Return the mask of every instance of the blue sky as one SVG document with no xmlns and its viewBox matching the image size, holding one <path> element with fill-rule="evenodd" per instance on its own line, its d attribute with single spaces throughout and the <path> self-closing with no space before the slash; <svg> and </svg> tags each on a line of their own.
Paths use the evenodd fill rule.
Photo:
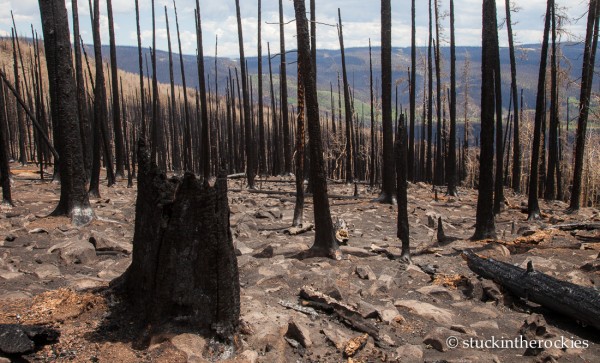
<svg viewBox="0 0 600 363">
<path fill-rule="evenodd" d="M 345 47 L 366 46 L 370 37 L 374 45 L 378 45 L 380 38 L 380 2 L 375 0 L 317 0 L 317 20 L 322 23 L 334 25 L 337 21 L 337 7 L 341 8 L 344 25 Z M 237 27 L 234 0 L 200 0 L 202 18 L 205 55 L 215 55 L 215 36 L 219 38 L 219 56 L 238 57 Z M 10 10 L 14 12 L 19 34 L 26 36 L 31 35 L 31 24 L 41 33 L 38 4 L 37 0 L 0 0 L 0 35 L 9 34 L 11 29 Z M 520 10 L 512 15 L 517 43 L 536 43 L 541 41 L 545 0 L 517 1 Z M 457 39 L 458 45 L 481 45 L 481 0 L 455 0 Z M 134 0 L 113 0 L 117 45 L 136 45 Z M 181 31 L 183 52 L 187 54 L 194 54 L 196 50 L 194 16 L 195 0 L 179 0 L 177 4 Z M 410 0 L 392 0 L 394 46 L 410 46 Z M 240 0 L 243 21 L 245 49 L 246 55 L 255 55 L 257 39 L 257 0 Z M 571 36 L 562 40 L 577 40 L 581 38 L 585 25 L 586 0 L 562 0 L 557 3 L 571 19 L 580 19 L 564 26 Z M 266 42 L 271 42 L 272 47 L 278 47 L 279 37 L 278 25 L 266 24 L 278 21 L 278 0 L 263 0 L 263 47 L 266 54 Z M 157 48 L 167 50 L 164 6 L 167 6 L 173 44 L 176 51 L 176 35 L 172 0 L 156 0 L 157 26 Z M 427 0 L 417 0 L 417 45 L 426 45 L 428 21 Z M 317 46 L 322 49 L 339 49 L 335 26 L 318 25 Z M 152 36 L 150 0 L 140 0 L 142 24 L 142 45 L 146 47 L 151 45 Z M 80 25 L 85 43 L 92 43 L 88 1 L 79 0 Z M 102 43 L 108 44 L 106 0 L 100 0 L 102 24 Z M 286 42 L 289 49 L 295 48 L 295 24 L 286 25 Z M 294 18 L 292 0 L 283 0 L 285 20 Z M 499 21 L 503 21 L 505 15 L 504 0 L 497 0 Z M 440 0 L 441 12 L 446 13 L 449 7 L 449 0 Z M 501 45 L 506 45 L 506 32 L 504 27 L 501 31 Z M 444 28 L 449 28 L 449 17 L 443 20 Z M 67 0 L 66 5 L 70 12 L 72 2 Z M 444 38 L 449 39 L 449 34 L 446 29 Z"/>
</svg>

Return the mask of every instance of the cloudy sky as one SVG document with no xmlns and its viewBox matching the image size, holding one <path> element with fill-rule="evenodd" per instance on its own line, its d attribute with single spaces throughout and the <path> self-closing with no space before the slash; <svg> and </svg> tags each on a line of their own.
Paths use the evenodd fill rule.
<svg viewBox="0 0 600 363">
<path fill-rule="evenodd" d="M 380 38 L 380 2 L 375 0 L 317 0 L 317 21 L 324 24 L 336 24 L 338 7 L 342 9 L 345 47 L 366 46 L 370 37 L 374 45 L 378 45 Z M 220 56 L 238 57 L 237 27 L 234 0 L 200 0 L 202 20 L 205 55 L 213 55 L 215 51 L 215 39 L 218 35 L 218 51 Z M 0 36 L 10 34 L 11 27 L 10 10 L 14 12 L 16 24 L 19 34 L 25 36 L 31 36 L 31 24 L 41 34 L 38 0 L 0 0 Z M 537 43 L 541 41 L 545 0 L 516 1 L 520 9 L 513 17 L 516 41 L 520 43 Z M 458 45 L 481 45 L 481 0 L 455 0 L 457 41 Z M 113 0 L 113 10 L 115 14 L 115 29 L 118 45 L 136 45 L 134 0 Z M 194 16 L 195 0 L 178 0 L 177 5 L 184 54 L 194 54 L 196 50 Z M 410 0 L 392 0 L 394 46 L 410 46 Z M 257 0 L 241 0 L 246 55 L 255 55 L 257 38 Z M 585 25 L 586 0 L 559 0 L 559 5 L 564 6 L 563 10 L 573 21 L 564 28 L 572 35 L 571 41 L 581 38 Z M 164 7 L 167 7 L 174 47 L 176 43 L 173 4 L 172 0 L 156 0 L 157 28 L 157 48 L 167 50 L 167 40 Z M 268 24 L 278 21 L 278 0 L 263 0 L 263 40 L 276 48 L 279 41 L 279 30 L 277 25 Z M 427 0 L 417 0 L 417 45 L 426 45 L 428 20 Z M 318 25 L 317 46 L 322 49 L 339 49 L 335 26 Z M 151 45 L 152 33 L 150 0 L 140 0 L 142 24 L 142 43 L 147 47 Z M 80 25 L 85 43 L 92 43 L 88 1 L 79 1 Z M 102 24 L 102 42 L 108 44 L 106 9 L 106 0 L 100 0 Z M 295 24 L 286 25 L 286 41 L 288 49 L 295 48 Z M 285 20 L 292 20 L 294 11 L 292 0 L 283 0 Z M 503 21 L 505 15 L 504 0 L 497 0 L 499 22 Z M 448 13 L 449 0 L 440 0 L 441 13 Z M 505 31 L 501 31 L 501 45 L 506 45 Z M 443 28 L 449 28 L 449 16 L 443 20 Z M 70 13 L 71 1 L 67 1 L 66 5 Z M 450 39 L 447 30 L 444 37 Z"/>
</svg>

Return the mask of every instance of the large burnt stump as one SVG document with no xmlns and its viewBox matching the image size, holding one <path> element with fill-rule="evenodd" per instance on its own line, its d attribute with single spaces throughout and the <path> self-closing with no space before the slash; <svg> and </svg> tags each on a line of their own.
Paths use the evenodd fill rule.
<svg viewBox="0 0 600 363">
<path fill-rule="evenodd" d="M 183 177 L 169 179 L 152 163 L 144 141 L 140 140 L 138 147 L 139 169 L 135 228 L 133 246 L 132 263 L 123 279 L 127 299 L 138 308 L 146 319 L 144 323 L 155 328 L 169 324 L 208 333 L 216 333 L 221 336 L 228 336 L 236 330 L 239 320 L 240 308 L 238 268 L 230 230 L 226 178 L 218 178 L 215 186 L 210 186 L 208 181 L 196 179 L 195 175 L 188 173 Z"/>
</svg>

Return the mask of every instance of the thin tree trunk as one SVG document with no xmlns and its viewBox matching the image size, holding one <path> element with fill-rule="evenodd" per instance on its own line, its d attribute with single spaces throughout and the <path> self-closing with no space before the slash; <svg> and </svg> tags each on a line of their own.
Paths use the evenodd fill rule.
<svg viewBox="0 0 600 363">
<path fill-rule="evenodd" d="M 287 77 L 287 69 L 285 45 L 285 40 L 283 10 L 283 4 L 282 0 L 279 0 L 279 15 L 280 37 L 280 58 L 281 62 L 280 77 L 281 96 L 280 100 L 281 104 L 282 129 L 283 137 L 284 165 L 284 172 L 287 174 L 291 173 L 291 168 L 292 158 L 291 151 L 290 128 L 288 112 L 288 100 Z"/>
<path fill-rule="evenodd" d="M 590 0 L 587 24 L 584 55 L 580 96 L 580 109 L 576 134 L 575 159 L 574 167 L 573 184 L 569 210 L 574 211 L 579 210 L 580 206 L 582 179 L 588 116 L 589 116 L 590 100 L 593 78 L 598 39 L 600 12 L 600 1 L 596 0 Z"/>
<path fill-rule="evenodd" d="M 125 155 L 123 134 L 121 118 L 121 114 L 119 98 L 119 92 L 118 71 L 115 40 L 112 4 L 112 0 L 106 0 L 108 17 L 109 38 L 110 46 L 110 58 L 112 86 L 113 123 L 115 154 L 116 171 L 115 172 L 117 177 L 124 178 L 124 173 Z"/>
<path fill-rule="evenodd" d="M 551 11 L 553 0 L 548 0 L 547 5 L 540 64 L 538 80 L 538 84 L 536 102 L 535 121 L 531 157 L 531 164 L 529 180 L 528 215 L 529 220 L 540 219 L 540 210 L 538 200 L 539 167 L 540 155 L 541 133 L 542 123 L 545 112 L 544 102 L 545 96 L 546 65 L 547 61 L 548 45 Z"/>
<path fill-rule="evenodd" d="M 521 165 L 520 123 L 520 115 L 518 99 L 517 73 L 516 68 L 516 61 L 511 16 L 511 7 L 510 0 L 505 0 L 506 16 L 506 21 L 508 36 L 509 51 L 511 70 L 511 87 L 512 91 L 513 113 L 514 117 L 513 122 L 513 154 L 512 177 L 512 188 L 516 193 L 520 193 Z"/>
<path fill-rule="evenodd" d="M 409 139 L 407 166 L 408 170 L 408 180 L 415 181 L 415 144 L 414 146 L 415 137 L 416 102 L 416 23 L 416 15 L 415 0 L 411 0 L 411 60 L 410 93 L 410 114 Z"/>
<path fill-rule="evenodd" d="M 382 193 L 378 200 L 383 203 L 394 204 L 396 197 L 394 172 L 395 174 L 393 151 L 393 139 L 392 108 L 392 85 L 391 38 L 392 34 L 391 25 L 391 4 L 390 0 L 381 0 L 381 28 L 382 44 L 381 48 L 382 56 L 382 115 L 383 137 L 383 178 Z"/>
<path fill-rule="evenodd" d="M 483 23 L 482 38 L 482 67 L 481 106 L 481 144 L 479 175 L 479 191 L 478 195 L 475 232 L 472 240 L 478 240 L 496 237 L 495 225 L 493 209 L 494 182 L 493 175 L 494 143 L 494 135 L 495 89 L 493 85 L 494 81 L 495 53 L 494 48 L 497 42 L 496 16 L 496 5 L 495 0 L 484 0 L 482 14 Z"/>
<path fill-rule="evenodd" d="M 345 177 L 346 183 L 352 183 L 354 178 L 353 163 L 353 141 L 351 136 L 353 112 L 350 99 L 350 93 L 346 67 L 345 54 L 343 38 L 343 27 L 340 10 L 338 7 L 338 17 L 339 19 L 338 34 L 341 53 L 342 67 L 342 73 L 344 93 L 345 120 L 346 130 L 346 144 L 345 148 L 346 156 L 346 162 Z"/>
<path fill-rule="evenodd" d="M 457 196 L 456 183 L 457 178 L 456 169 L 456 60 L 455 37 L 455 25 L 454 0 L 450 0 L 450 36 L 451 68 L 450 72 L 451 78 L 450 101 L 450 116 L 449 155 L 446 167 L 446 177 L 448 189 L 447 193 L 451 196 Z"/>
</svg>

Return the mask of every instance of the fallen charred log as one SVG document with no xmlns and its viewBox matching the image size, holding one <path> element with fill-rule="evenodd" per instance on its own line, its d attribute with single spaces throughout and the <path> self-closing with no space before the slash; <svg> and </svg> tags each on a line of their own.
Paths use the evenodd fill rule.
<svg viewBox="0 0 600 363">
<path fill-rule="evenodd" d="M 490 259 L 482 258 L 470 251 L 463 251 L 462 254 L 471 270 L 484 278 L 493 280 L 504 287 L 513 294 L 517 296 L 541 305 L 549 309 L 575 319 L 584 324 L 591 325 L 600 330 L 600 293 L 594 289 L 559 280 L 534 270 L 533 266 L 530 261 L 526 270 L 510 264 Z"/>
</svg>

